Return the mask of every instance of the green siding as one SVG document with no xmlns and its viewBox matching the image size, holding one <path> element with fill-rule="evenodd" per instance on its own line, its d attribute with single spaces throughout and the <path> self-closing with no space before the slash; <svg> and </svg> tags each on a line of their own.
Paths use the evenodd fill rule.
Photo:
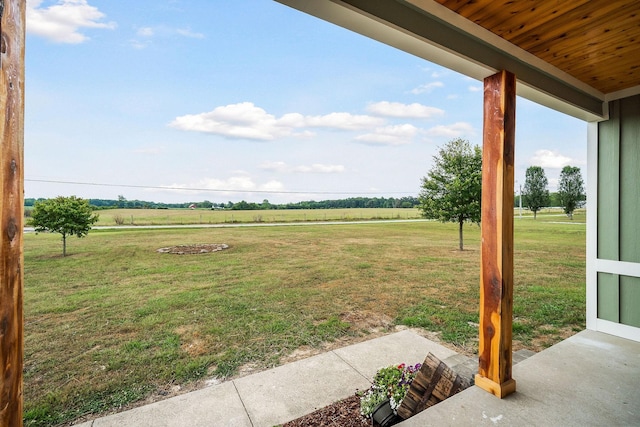
<svg viewBox="0 0 640 427">
<path fill-rule="evenodd" d="M 598 124 L 598 176 L 597 189 L 598 193 L 597 220 L 597 259 L 619 261 L 640 264 L 640 95 L 609 102 L 610 119 Z M 640 328 L 640 277 L 620 276 L 616 274 L 597 272 L 597 318 L 634 327 Z"/>
<path fill-rule="evenodd" d="M 603 122 L 599 125 L 598 162 L 598 259 L 619 260 L 619 243 L 618 239 L 619 233 L 619 177 L 620 155 L 620 138 L 619 101 L 610 102 L 610 120 Z"/>
<path fill-rule="evenodd" d="M 621 276 L 620 279 L 620 323 L 631 326 L 640 327 L 640 278 L 635 277 Z"/>
<path fill-rule="evenodd" d="M 636 96 L 620 100 L 620 227 L 619 239 L 620 245 L 620 260 L 623 261 L 640 263 L 640 149 L 640 97 Z"/>
<path fill-rule="evenodd" d="M 606 273 L 598 273 L 597 289 L 598 303 L 598 318 L 618 323 L 620 318 L 619 313 L 619 276 L 617 275 Z"/>
</svg>

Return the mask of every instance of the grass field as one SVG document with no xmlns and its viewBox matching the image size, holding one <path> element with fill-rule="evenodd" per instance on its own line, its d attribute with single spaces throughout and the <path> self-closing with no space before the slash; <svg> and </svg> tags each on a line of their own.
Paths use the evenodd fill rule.
<svg viewBox="0 0 640 427">
<path fill-rule="evenodd" d="M 168 210 L 158 209 L 112 209 L 96 211 L 100 217 L 97 226 L 129 225 L 172 225 L 195 224 L 248 223 L 304 222 L 327 221 L 348 221 L 380 219 L 416 219 L 421 217 L 418 209 L 384 208 L 365 208 L 361 209 L 306 209 L 284 210 L 243 210 L 173 209 Z"/>
<path fill-rule="evenodd" d="M 185 387 L 207 377 L 227 378 L 249 369 L 264 369 L 284 362 L 299 348 L 317 349 L 332 341 L 346 342 L 364 338 L 374 329 L 390 330 L 397 323 L 437 332 L 461 351 L 474 353 L 477 343 L 479 254 L 479 227 L 472 225 L 465 226 L 465 252 L 457 251 L 457 225 L 431 222 L 392 223 L 152 230 L 94 230 L 85 238 L 68 240 L 68 257 L 62 258 L 59 234 L 25 234 L 25 425 L 32 426 L 56 425 L 89 414 L 106 412 L 152 396 L 163 396 L 179 385 Z M 584 214 L 578 214 L 572 223 L 562 216 L 540 215 L 538 220 L 515 218 L 514 346 L 540 350 L 585 327 L 585 237 Z M 173 255 L 156 253 L 156 248 L 194 243 L 227 243 L 228 250 L 204 255 Z"/>
</svg>

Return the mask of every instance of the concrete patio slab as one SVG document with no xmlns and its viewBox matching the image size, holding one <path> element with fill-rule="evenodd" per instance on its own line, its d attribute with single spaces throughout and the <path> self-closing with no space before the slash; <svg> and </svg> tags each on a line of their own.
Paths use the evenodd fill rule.
<svg viewBox="0 0 640 427">
<path fill-rule="evenodd" d="M 401 423 L 400 427 L 501 425 L 509 426 L 640 426 L 640 343 L 597 332 L 585 330 L 523 361 L 513 367 L 513 376 L 517 384 L 517 392 L 501 400 L 477 387 L 472 387 L 428 409 Z"/>
<path fill-rule="evenodd" d="M 334 353 L 371 381 L 378 369 L 390 365 L 402 363 L 411 364 L 422 363 L 429 352 L 443 360 L 458 353 L 423 337 L 410 330 L 405 330 L 396 333 L 335 350 Z"/>
<path fill-rule="evenodd" d="M 231 381 L 81 424 L 82 427 L 149 426 L 171 427 L 191 426 L 271 427 L 300 417 L 351 395 L 357 390 L 363 390 L 369 387 L 371 379 L 380 367 L 393 364 L 422 362 L 429 351 L 444 359 L 456 353 L 409 330 L 392 334 L 356 344 L 301 360 Z"/>
<path fill-rule="evenodd" d="M 510 426 L 530 425 L 535 426 L 640 426 L 640 343 L 591 331 L 584 331 L 538 354 L 525 353 L 513 370 L 518 392 L 501 400 L 476 387 L 472 387 L 398 425 L 402 427 L 499 425 Z M 411 331 L 406 330 L 325 353 L 231 381 L 81 424 L 82 427 L 158 426 L 162 427 L 195 426 L 270 427 L 295 419 L 368 387 L 370 379 L 380 367 L 403 362 L 410 363 L 422 362 L 429 352 L 450 363 L 464 365 L 470 360 Z"/>
<path fill-rule="evenodd" d="M 271 426 L 286 422 L 311 412 L 317 408 L 322 407 L 348 396 L 358 388 L 368 388 L 368 381 L 333 352 L 328 352 L 235 380 L 234 382 L 241 397 L 253 426 Z"/>
<path fill-rule="evenodd" d="M 120 427 L 124 426 L 153 427 L 180 427 L 184 426 L 197 427 L 213 426 L 228 427 L 253 427 L 233 383 L 227 382 L 178 396 L 120 413 L 97 419 L 93 422 L 92 427 Z"/>
</svg>

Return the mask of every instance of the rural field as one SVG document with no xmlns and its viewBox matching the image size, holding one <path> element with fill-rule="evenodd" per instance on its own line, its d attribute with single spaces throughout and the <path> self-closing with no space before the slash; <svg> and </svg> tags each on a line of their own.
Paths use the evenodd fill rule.
<svg viewBox="0 0 640 427">
<path fill-rule="evenodd" d="M 67 257 L 62 258 L 60 234 L 25 233 L 25 366 L 24 370 L 25 426 L 60 425 L 203 386 L 206 381 L 222 380 L 281 364 L 293 359 L 392 331 L 398 324 L 416 328 L 468 355 L 476 352 L 479 290 L 479 226 L 465 225 L 465 252 L 457 251 L 457 225 L 432 222 L 387 222 L 382 223 L 173 229 L 116 229 L 94 230 L 84 239 L 68 238 Z M 527 214 L 521 219 L 515 216 L 514 347 L 539 351 L 584 328 L 585 316 L 585 215 L 580 211 L 572 222 L 557 213 L 539 214 L 536 222 Z M 161 247 L 224 242 L 229 249 L 207 254 L 179 255 L 156 252 Z M 136 216 L 136 212 L 99 211 L 103 225 L 115 225 L 108 215 Z M 333 211 L 315 211 L 333 221 Z M 404 219 L 407 210 L 399 209 L 397 218 Z M 251 218 L 261 211 L 241 212 Z M 187 214 L 204 215 L 209 211 L 192 211 Z M 174 212 L 158 210 L 165 218 Z M 231 211 L 210 213 L 231 215 Z"/>
<path fill-rule="evenodd" d="M 360 208 L 356 209 L 301 209 L 279 210 L 255 210 L 237 211 L 233 210 L 181 209 L 108 209 L 95 211 L 101 216 L 95 226 L 115 226 L 119 225 L 130 226 L 212 224 L 255 223 L 338 221 L 380 220 L 399 219 L 421 219 L 420 211 L 416 208 Z M 546 208 L 538 215 L 555 215 L 559 217 L 564 217 L 560 208 Z M 522 216 L 526 218 L 534 216 L 530 211 L 522 210 Z M 519 217 L 519 212 L 517 208 L 513 211 Z M 553 220 L 564 220 L 556 218 Z"/>
<path fill-rule="evenodd" d="M 337 221 L 378 220 L 383 219 L 416 219 L 421 218 L 418 209 L 384 208 L 361 208 L 359 209 L 304 209 L 282 210 L 242 210 L 172 209 L 111 209 L 95 211 L 101 216 L 95 226 L 136 225 L 178 225 L 201 224 L 240 223 L 259 223 Z"/>
</svg>

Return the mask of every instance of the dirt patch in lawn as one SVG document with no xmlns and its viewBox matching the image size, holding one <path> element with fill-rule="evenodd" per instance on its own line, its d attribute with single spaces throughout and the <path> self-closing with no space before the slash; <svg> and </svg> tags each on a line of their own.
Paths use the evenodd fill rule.
<svg viewBox="0 0 640 427">
<path fill-rule="evenodd" d="M 221 251 L 230 247 L 226 244 L 193 244 L 189 245 L 180 245 L 162 248 L 155 250 L 159 253 L 166 253 L 180 255 L 186 255 L 203 254 Z"/>
</svg>

